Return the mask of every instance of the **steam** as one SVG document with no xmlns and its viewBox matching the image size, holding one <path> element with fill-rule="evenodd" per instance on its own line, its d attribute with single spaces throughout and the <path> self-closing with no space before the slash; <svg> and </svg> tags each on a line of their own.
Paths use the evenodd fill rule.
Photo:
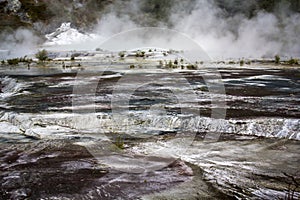
<svg viewBox="0 0 300 200">
<path fill-rule="evenodd" d="M 276 14 L 263 11 L 258 11 L 254 17 L 250 18 L 242 14 L 228 15 L 218 6 L 212 1 L 205 0 L 184 2 L 175 0 L 169 10 L 167 21 L 160 21 L 157 26 L 161 27 L 174 29 L 187 35 L 194 39 L 213 59 L 243 58 L 259 58 L 263 57 L 272 58 L 276 55 L 300 57 L 300 14 L 290 12 L 284 4 L 279 4 Z M 130 5 L 136 5 L 133 8 L 130 6 L 123 8 L 121 14 L 118 6 L 112 9 L 103 17 L 99 21 L 95 29 L 98 34 L 102 34 L 108 37 L 119 32 L 129 30 L 136 27 L 141 27 L 149 25 L 149 19 L 143 18 L 136 19 L 136 15 L 141 12 L 142 3 L 138 3 L 134 0 L 132 0 Z M 250 4 L 240 8 L 246 10 L 255 4 L 247 3 Z M 229 3 L 226 0 L 223 4 Z"/>
<path fill-rule="evenodd" d="M 97 16 L 99 20 L 93 27 L 92 31 L 83 34 L 92 38 L 90 41 L 83 40 L 84 36 L 73 30 L 78 40 L 68 46 L 67 50 L 77 50 L 79 48 L 86 50 L 94 50 L 103 41 L 118 33 L 140 27 L 154 27 L 169 28 L 181 32 L 195 40 L 207 53 L 212 59 L 247 58 L 258 58 L 265 57 L 272 58 L 276 55 L 291 57 L 300 57 L 300 17 L 299 13 L 290 11 L 288 5 L 284 3 L 277 3 L 277 9 L 273 13 L 262 10 L 257 10 L 255 0 L 242 1 L 237 5 L 237 1 L 203 0 L 189 0 L 185 1 L 177 0 L 164 1 L 148 0 L 128 0 L 124 2 L 118 1 L 114 1 L 109 5 Z M 42 40 L 35 34 L 31 31 L 26 29 L 18 29 L 12 34 L 4 34 L 0 35 L 0 57 L 3 52 L 8 52 L 6 57 L 15 57 L 29 54 L 35 51 Z M 224 7 L 229 7 L 240 12 L 227 13 Z M 65 49 L 55 45 L 63 44 L 58 41 L 50 48 Z M 169 38 L 156 38 L 161 41 L 171 39 Z M 251 9 L 256 11 L 253 15 L 249 14 Z M 37 26 L 43 27 L 40 22 L 34 24 Z M 62 40 L 67 37 L 57 38 Z"/>
<path fill-rule="evenodd" d="M 42 43 L 41 42 L 41 38 L 38 36 L 33 32 L 27 29 L 22 28 L 18 29 L 13 33 L 7 34 L 4 33 L 0 35 L 0 50 L 1 48 L 0 57 L 1 59 L 5 59 L 9 58 L 20 57 L 34 53 L 38 47 L 38 44 Z"/>
<path fill-rule="evenodd" d="M 191 14 L 179 15 L 176 12 L 176 7 L 171 17 L 172 22 L 175 24 L 175 29 L 183 32 L 189 35 L 193 38 L 214 58 L 232 58 L 251 57 L 255 58 L 264 57 L 272 57 L 277 54 L 284 56 L 300 56 L 300 42 L 299 38 L 300 30 L 300 14 L 291 13 L 289 17 L 287 15 L 279 17 L 274 14 L 261 11 L 254 17 L 250 19 L 241 14 L 230 17 L 226 17 L 221 9 L 209 1 L 204 0 L 196 4 L 194 9 Z"/>
</svg>

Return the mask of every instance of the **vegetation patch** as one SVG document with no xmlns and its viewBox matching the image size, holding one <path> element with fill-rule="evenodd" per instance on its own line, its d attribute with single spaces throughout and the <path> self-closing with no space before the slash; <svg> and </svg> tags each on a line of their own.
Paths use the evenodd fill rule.
<svg viewBox="0 0 300 200">
<path fill-rule="evenodd" d="M 189 70 L 196 70 L 197 68 L 197 66 L 192 64 L 190 64 L 185 67 Z"/>
<path fill-rule="evenodd" d="M 119 52 L 118 54 L 120 58 L 124 58 L 125 56 L 125 52 L 123 51 Z"/>
<path fill-rule="evenodd" d="M 143 51 L 137 51 L 135 55 L 137 57 L 145 57 L 145 52 Z"/>
<path fill-rule="evenodd" d="M 43 61 L 42 62 L 47 60 L 48 58 L 48 52 L 44 49 L 39 51 L 35 54 L 35 56 L 39 61 Z"/>
<path fill-rule="evenodd" d="M 241 65 L 239 66 L 243 66 L 245 64 L 244 60 L 240 60 L 239 64 Z"/>
<path fill-rule="evenodd" d="M 20 62 L 19 59 L 20 58 L 15 58 L 11 59 L 8 59 L 7 62 L 9 65 L 16 65 Z"/>
<path fill-rule="evenodd" d="M 280 56 L 279 55 L 275 55 L 275 64 L 279 64 L 280 62 Z"/>
<path fill-rule="evenodd" d="M 286 62 L 290 65 L 298 65 L 299 63 L 298 59 L 292 58 Z"/>
<path fill-rule="evenodd" d="M 29 63 L 33 62 L 32 59 L 30 59 L 25 56 L 24 57 L 18 58 L 7 59 L 7 63 L 10 65 L 16 65 L 20 63 L 20 62 L 25 63 Z M 5 61 L 0 62 L 3 64 L 5 64 Z"/>
<path fill-rule="evenodd" d="M 130 69 L 134 69 L 135 68 L 135 64 L 134 66 L 133 64 L 129 66 Z"/>
</svg>

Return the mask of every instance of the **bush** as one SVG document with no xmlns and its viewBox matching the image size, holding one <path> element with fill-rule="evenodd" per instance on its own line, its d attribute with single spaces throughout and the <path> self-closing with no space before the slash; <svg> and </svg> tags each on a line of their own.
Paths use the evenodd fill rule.
<svg viewBox="0 0 300 200">
<path fill-rule="evenodd" d="M 279 55 L 276 55 L 275 58 L 275 63 L 278 64 L 280 63 L 280 59 Z"/>
<path fill-rule="evenodd" d="M 137 51 L 135 56 L 138 57 L 145 57 L 145 52 L 143 51 Z"/>
<path fill-rule="evenodd" d="M 239 64 L 240 62 L 240 66 L 243 66 L 244 64 L 244 60 L 240 60 Z"/>
<path fill-rule="evenodd" d="M 168 62 L 168 68 L 172 68 L 173 66 L 173 64 L 171 60 Z"/>
<path fill-rule="evenodd" d="M 196 70 L 198 68 L 194 65 L 190 64 L 191 65 L 187 65 L 186 68 L 190 70 Z"/>
<path fill-rule="evenodd" d="M 48 59 L 48 52 L 44 49 L 42 50 L 37 52 L 35 56 L 39 61 L 44 61 Z"/>
<path fill-rule="evenodd" d="M 17 65 L 20 61 L 20 59 L 18 58 L 14 58 L 12 59 L 8 59 L 7 62 L 9 65 Z"/>
<path fill-rule="evenodd" d="M 132 64 L 131 66 L 130 64 L 130 69 L 134 69 L 135 67 L 136 66 Z"/>
<path fill-rule="evenodd" d="M 299 63 L 297 59 L 291 58 L 288 62 L 289 65 L 298 65 Z"/>
<path fill-rule="evenodd" d="M 7 59 L 7 63 L 10 65 L 17 65 L 19 62 L 19 60 L 17 59 Z"/>
<path fill-rule="evenodd" d="M 125 57 L 125 53 L 126 52 L 122 51 L 118 53 L 119 57 L 124 58 Z"/>
<path fill-rule="evenodd" d="M 27 63 L 31 63 L 32 61 L 32 59 L 28 59 L 27 56 L 23 56 L 25 57 L 17 58 L 8 59 L 7 62 L 9 65 L 16 65 L 21 62 Z M 3 64 L 5 64 L 5 61 L 0 62 Z"/>
</svg>

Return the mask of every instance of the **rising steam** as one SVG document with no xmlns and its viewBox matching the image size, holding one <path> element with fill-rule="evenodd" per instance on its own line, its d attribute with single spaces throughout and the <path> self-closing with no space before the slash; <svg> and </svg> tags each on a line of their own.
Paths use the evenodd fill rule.
<svg viewBox="0 0 300 200">
<path fill-rule="evenodd" d="M 257 1 L 253 0 L 245 1 L 194 0 L 182 1 L 178 0 L 166 1 L 159 1 L 158 6 L 150 3 L 157 1 L 131 0 L 123 2 L 116 1 L 105 8 L 99 16 L 98 21 L 86 35 L 94 34 L 100 36 L 95 38 L 108 38 L 122 31 L 127 31 L 134 28 L 140 27 L 151 26 L 174 29 L 187 35 L 193 39 L 214 59 L 241 58 L 241 57 L 250 58 L 273 57 L 276 55 L 292 57 L 300 57 L 300 16 L 298 12 L 292 12 L 284 2 L 278 3 L 275 11 L 269 12 L 258 8 L 251 17 L 250 10 L 255 10 Z M 28 30 L 24 29 L 19 29 L 13 34 L 1 36 L 1 40 L 0 49 L 4 49 L 9 50 L 10 57 L 28 54 L 35 50 L 37 46 L 36 45 L 42 41 L 35 34 Z M 97 47 L 97 41 L 84 41 L 82 45 L 78 45 L 79 37 L 77 44 L 68 48 L 76 50 L 79 47 L 92 50 Z M 223 8 L 228 6 L 236 12 L 229 13 Z"/>
</svg>

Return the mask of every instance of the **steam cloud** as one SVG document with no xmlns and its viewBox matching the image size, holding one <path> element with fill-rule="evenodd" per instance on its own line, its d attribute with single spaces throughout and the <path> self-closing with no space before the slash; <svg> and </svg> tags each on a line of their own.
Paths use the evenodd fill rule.
<svg viewBox="0 0 300 200">
<path fill-rule="evenodd" d="M 92 32 L 100 36 L 99 38 L 108 38 L 122 31 L 126 31 L 138 27 L 153 26 L 174 29 L 187 35 L 194 39 L 213 59 L 246 58 L 274 57 L 277 54 L 281 56 L 292 57 L 300 57 L 300 17 L 299 13 L 290 11 L 284 3 L 278 3 L 277 9 L 273 13 L 258 9 L 254 16 L 249 17 L 247 13 L 250 8 L 255 7 L 255 0 L 241 1 L 227 0 L 229 1 L 192 0 L 182 1 L 178 0 L 166 1 L 162 1 L 165 7 L 159 9 L 159 14 L 151 12 L 157 8 L 149 8 L 149 1 L 137 0 L 129 0 L 125 2 L 116 1 L 105 9 L 99 19 Z M 12 57 L 29 54 L 35 50 L 42 40 L 29 30 L 23 29 L 19 29 L 13 34 L 0 36 L 1 40 L 0 49 L 8 49 L 10 52 L 9 57 Z M 94 49 L 97 42 L 93 41 L 88 44 L 85 40 L 84 45 L 74 45 L 74 50 L 79 46 L 85 46 L 85 49 Z M 233 14 L 228 14 L 223 8 L 227 4 L 241 11 Z"/>
<path fill-rule="evenodd" d="M 285 4 L 280 4 L 275 13 L 270 13 L 263 11 L 259 11 L 254 17 L 249 18 L 240 13 L 232 16 L 227 16 L 223 9 L 216 5 L 214 1 L 203 0 L 199 1 L 173 1 L 172 6 L 169 10 L 167 20 L 159 22 L 156 26 L 167 28 L 171 28 L 186 34 L 196 41 L 211 57 L 216 59 L 237 58 L 245 57 L 247 58 L 274 57 L 274 55 L 300 57 L 300 15 L 287 10 Z M 136 27 L 140 27 L 145 26 L 145 21 L 149 22 L 152 19 L 137 19 L 132 16 L 141 12 L 141 1 L 132 0 L 130 4 L 125 9 L 123 6 L 121 14 L 118 5 L 114 8 L 110 8 L 110 12 L 100 20 L 95 30 L 100 34 L 107 36 Z M 247 5 L 240 5 L 246 7 L 242 9 L 247 9 Z M 249 0 L 248 7 L 252 5 Z M 234 3 L 234 1 L 229 1 L 229 3 Z M 228 0 L 222 3 L 228 3 Z"/>
<path fill-rule="evenodd" d="M 41 43 L 41 38 L 31 31 L 27 29 L 19 28 L 21 29 L 17 29 L 14 33 L 6 34 L 4 33 L 0 35 L 1 40 L 0 45 L 0 49 L 3 49 L 0 53 L 0 57 L 1 59 L 5 58 L 9 58 L 20 57 L 26 55 L 31 54 L 35 52 L 37 48 L 39 43 Z"/>
</svg>

